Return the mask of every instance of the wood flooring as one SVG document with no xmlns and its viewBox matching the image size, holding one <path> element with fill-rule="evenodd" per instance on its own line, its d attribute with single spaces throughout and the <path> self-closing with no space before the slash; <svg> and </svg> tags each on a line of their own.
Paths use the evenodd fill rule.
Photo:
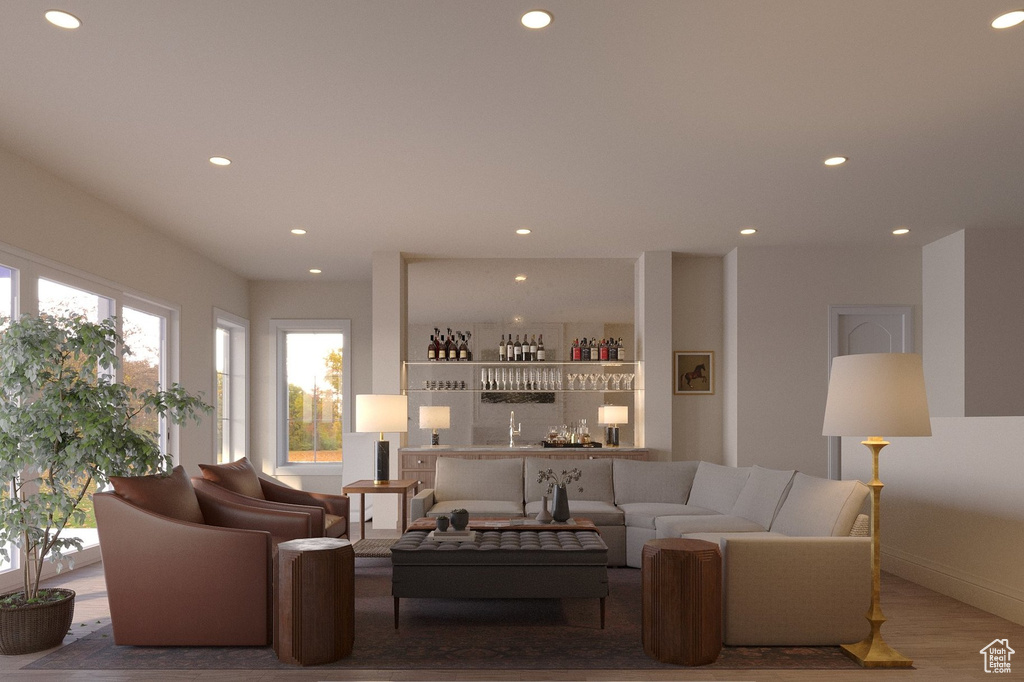
<svg viewBox="0 0 1024 682">
<path fill-rule="evenodd" d="M 342 671 L 297 668 L 293 671 L 77 671 L 26 671 L 21 668 L 47 653 L 10 657 L 0 656 L 0 680 L 7 682 L 141 680 L 244 682 L 270 682 L 278 680 L 610 680 L 757 680 L 775 682 L 782 680 L 843 682 L 847 681 L 924 680 L 940 682 L 977 679 L 990 681 L 996 676 L 984 673 L 981 649 L 995 639 L 1008 639 L 1010 646 L 1020 652 L 1011 662 L 1012 673 L 997 677 L 1008 680 L 1024 680 L 1024 627 L 891 575 L 883 574 L 882 607 L 889 620 L 882 630 L 887 641 L 900 652 L 914 660 L 914 670 L 787 671 L 729 671 L 680 668 L 672 671 L 524 671 L 490 670 L 446 672 L 442 670 L 406 671 Z M 101 563 L 95 564 L 47 581 L 47 586 L 66 586 L 77 592 L 75 621 L 66 643 L 110 622 Z M 356 559 L 356 576 L 361 561 Z"/>
</svg>

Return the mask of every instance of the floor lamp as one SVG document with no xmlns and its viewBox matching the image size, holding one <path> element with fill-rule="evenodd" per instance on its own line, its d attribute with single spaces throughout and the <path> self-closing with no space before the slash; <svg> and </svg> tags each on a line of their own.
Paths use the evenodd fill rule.
<svg viewBox="0 0 1024 682">
<path fill-rule="evenodd" d="M 406 432 L 408 428 L 408 396 L 400 395 L 365 394 L 356 396 L 356 432 L 379 432 L 380 436 L 375 445 L 375 468 L 374 485 L 386 485 L 390 480 L 389 443 L 384 437 L 384 432 Z"/>
<path fill-rule="evenodd" d="M 871 451 L 873 460 L 871 517 L 871 556 L 872 586 L 871 605 L 866 617 L 871 625 L 871 632 L 866 639 L 855 644 L 842 645 L 843 652 L 864 667 L 910 667 L 913 661 L 903 656 L 886 644 L 881 635 L 881 626 L 885 621 L 880 604 L 880 496 L 883 485 L 879 479 L 879 451 L 889 443 L 881 436 L 931 436 L 931 431 L 921 356 L 916 354 L 896 353 L 842 355 L 833 359 L 824 419 L 823 436 L 868 436 L 862 443 Z"/>
</svg>

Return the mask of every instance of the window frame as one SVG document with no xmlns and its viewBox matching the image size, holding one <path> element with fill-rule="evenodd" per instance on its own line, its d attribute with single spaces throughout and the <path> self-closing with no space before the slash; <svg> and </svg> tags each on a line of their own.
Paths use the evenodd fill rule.
<svg viewBox="0 0 1024 682">
<path fill-rule="evenodd" d="M 228 459 L 221 463 L 231 462 L 248 456 L 249 398 L 249 320 L 214 307 L 213 382 L 214 401 L 216 402 L 217 384 L 217 350 L 216 335 L 221 329 L 228 333 L 227 361 L 228 391 L 226 398 L 229 415 L 226 423 L 229 447 Z M 216 413 L 212 421 L 213 431 L 212 436 L 215 456 L 219 451 L 217 420 Z"/>
<path fill-rule="evenodd" d="M 329 332 L 342 334 L 346 364 L 342 372 L 342 449 L 344 453 L 344 444 L 352 433 L 352 368 L 346 360 L 351 357 L 351 319 L 270 319 L 271 356 L 274 360 L 273 385 L 275 443 L 274 476 L 295 475 L 299 476 L 316 475 L 341 476 L 344 468 L 344 454 L 342 462 L 292 463 L 287 462 L 288 444 L 288 396 L 286 362 L 286 333 L 320 333 Z"/>
</svg>

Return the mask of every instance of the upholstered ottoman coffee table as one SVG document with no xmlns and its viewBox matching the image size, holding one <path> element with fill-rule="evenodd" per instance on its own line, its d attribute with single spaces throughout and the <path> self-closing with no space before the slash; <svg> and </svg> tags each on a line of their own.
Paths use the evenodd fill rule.
<svg viewBox="0 0 1024 682">
<path fill-rule="evenodd" d="M 501 525 L 494 519 L 471 519 L 470 529 L 477 531 L 474 540 L 457 542 L 432 539 L 428 525 L 435 520 L 413 522 L 410 528 L 391 549 L 395 629 L 399 627 L 399 606 L 401 598 L 594 598 L 600 599 L 600 625 L 605 626 L 605 600 L 609 592 L 607 570 L 607 547 L 592 523 L 579 518 L 575 525 L 550 525 L 539 528 L 533 525 Z"/>
</svg>

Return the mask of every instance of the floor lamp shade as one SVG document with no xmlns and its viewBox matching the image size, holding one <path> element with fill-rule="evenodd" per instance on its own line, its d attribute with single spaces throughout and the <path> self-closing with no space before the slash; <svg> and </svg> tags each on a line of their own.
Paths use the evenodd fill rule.
<svg viewBox="0 0 1024 682">
<path fill-rule="evenodd" d="M 383 484 L 389 480 L 390 473 L 389 458 L 389 443 L 384 438 L 384 432 L 406 432 L 408 428 L 408 397 L 403 395 L 364 394 L 356 396 L 356 432 L 380 432 L 380 438 L 375 445 L 375 472 L 374 483 Z"/>
<path fill-rule="evenodd" d="M 823 436 L 859 436 L 867 438 L 862 443 L 872 452 L 871 509 L 871 560 L 872 582 L 871 605 L 866 615 L 871 627 L 871 633 L 862 642 L 841 645 L 844 652 L 864 667 L 911 667 L 912 661 L 889 646 L 880 633 L 885 620 L 880 604 L 880 496 L 883 485 L 879 478 L 879 452 L 887 445 L 886 436 L 931 436 L 931 430 L 921 356 L 914 354 L 886 353 L 839 356 L 833 359 L 823 426 Z"/>
<path fill-rule="evenodd" d="M 422 429 L 432 429 L 432 435 L 431 445 L 439 445 L 438 429 L 446 429 L 450 428 L 450 406 L 419 406 L 419 427 Z"/>
<path fill-rule="evenodd" d="M 931 436 L 931 430 L 921 355 L 907 353 L 879 353 L 840 356 L 833 359 L 822 435 L 835 436 L 887 437 L 894 436 Z"/>
</svg>

